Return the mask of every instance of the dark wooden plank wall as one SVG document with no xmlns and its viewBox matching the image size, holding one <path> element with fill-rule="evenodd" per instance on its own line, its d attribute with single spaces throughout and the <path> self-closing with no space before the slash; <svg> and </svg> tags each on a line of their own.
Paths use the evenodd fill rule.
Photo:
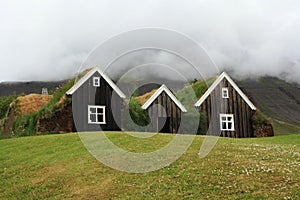
<svg viewBox="0 0 300 200">
<path fill-rule="evenodd" d="M 220 114 L 234 114 L 234 123 L 235 131 L 221 131 L 221 136 L 228 137 L 242 138 L 247 137 L 254 137 L 254 133 L 252 125 L 252 117 L 254 113 L 248 105 L 226 79 L 223 79 L 219 85 L 212 91 L 210 95 L 202 104 L 199 109 L 205 112 L 207 117 L 206 127 L 207 135 L 220 135 Z M 227 87 L 229 94 L 229 99 L 223 99 L 221 92 L 223 87 Z"/>
<path fill-rule="evenodd" d="M 72 96 L 72 100 L 73 114 L 75 129 L 80 132 L 87 131 L 98 131 L 102 130 L 107 131 L 117 131 L 121 129 L 117 124 L 121 124 L 121 113 L 123 102 L 123 100 L 118 96 L 114 97 L 112 102 L 112 94 L 113 90 L 110 86 L 100 75 L 99 72 L 95 72 L 95 74 L 88 79 Z M 88 124 L 88 105 L 102 105 L 106 106 L 106 124 Z M 100 87 L 93 87 L 93 76 L 100 76 L 100 83 Z M 115 117 L 114 115 L 113 117 L 112 108 L 116 109 Z"/>
<path fill-rule="evenodd" d="M 145 131 L 152 131 L 157 132 L 161 130 L 158 130 L 158 121 L 160 117 L 167 117 L 170 119 L 169 124 L 168 130 L 167 132 L 173 133 L 177 133 L 179 128 L 181 119 L 181 115 L 182 113 L 180 109 L 165 92 L 162 92 L 160 96 L 158 96 L 156 100 L 150 105 L 147 111 L 148 111 L 149 115 L 153 117 L 153 121 L 151 123 L 151 127 Z M 157 106 L 152 106 L 156 104 L 160 105 L 163 107 Z M 164 115 L 163 109 L 165 109 L 166 115 Z M 150 112 L 149 114 L 149 110 L 151 110 Z M 149 108 L 153 107 L 152 108 L 152 109 Z"/>
</svg>

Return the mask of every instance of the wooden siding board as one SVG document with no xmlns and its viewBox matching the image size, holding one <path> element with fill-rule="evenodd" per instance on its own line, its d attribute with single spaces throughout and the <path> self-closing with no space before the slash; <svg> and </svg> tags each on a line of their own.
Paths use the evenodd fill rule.
<svg viewBox="0 0 300 200">
<path fill-rule="evenodd" d="M 237 138 L 238 138 L 238 133 L 237 129 L 239 128 L 239 122 L 238 124 L 239 117 L 238 106 L 237 101 L 238 95 L 236 91 L 234 90 L 232 90 L 233 105 L 234 109 L 233 109 L 235 114 L 234 116 L 235 128 L 236 130 L 234 132 L 234 137 Z"/>
<path fill-rule="evenodd" d="M 235 116 L 234 107 L 233 89 L 233 87 L 229 85 L 229 84 L 227 81 L 226 87 L 228 87 L 229 98 L 227 99 L 228 103 L 228 113 L 234 114 L 234 116 Z M 231 131 L 229 132 L 228 133 L 229 137 L 235 137 L 235 131 Z M 235 120 L 235 119 L 234 117 L 234 122 Z"/>
<path fill-rule="evenodd" d="M 247 103 L 239 94 L 231 84 L 224 78 L 214 89 L 210 94 L 204 101 L 202 105 L 199 107 L 199 111 L 205 111 L 207 120 L 206 127 L 207 132 L 209 135 L 214 134 L 218 134 L 218 131 L 220 131 L 220 121 L 219 117 L 220 113 L 230 114 L 234 114 L 234 121 L 235 131 L 222 131 L 220 136 L 233 137 L 253 137 L 253 131 L 251 117 L 252 119 L 253 112 Z M 229 97 L 228 99 L 223 99 L 222 96 L 221 91 L 223 87 L 228 87 Z"/>
<path fill-rule="evenodd" d="M 153 122 L 152 123 L 153 127 L 152 131 L 158 132 L 158 125 L 159 125 L 158 121 L 160 117 L 165 117 L 167 121 L 169 117 L 169 126 L 167 127 L 167 131 L 171 133 L 177 133 L 178 131 L 179 126 L 181 118 L 181 111 L 180 109 L 165 92 L 162 92 L 152 103 L 146 110 L 149 112 L 149 108 L 150 109 L 152 113 L 151 114 L 153 118 Z M 160 106 L 153 106 L 156 104 L 161 105 L 161 109 Z M 163 112 L 163 109 L 165 109 L 165 112 Z"/>
<path fill-rule="evenodd" d="M 102 77 L 100 80 L 100 87 L 94 87 L 93 84 L 93 80 L 92 80 L 94 76 L 100 76 L 99 72 L 96 71 L 95 73 L 72 94 L 72 107 L 77 109 L 73 109 L 73 116 L 75 123 L 74 123 L 76 127 L 73 128 L 80 132 L 85 131 L 113 130 L 120 130 L 120 129 L 114 119 L 111 107 L 112 105 L 111 99 L 111 95 L 113 90 L 106 81 Z M 97 124 L 88 124 L 88 105 L 106 105 L 106 124 L 101 125 Z M 115 109 L 120 109 L 120 112 L 123 101 L 120 97 L 116 97 L 114 103 Z M 120 119 L 121 117 L 117 118 Z"/>
</svg>

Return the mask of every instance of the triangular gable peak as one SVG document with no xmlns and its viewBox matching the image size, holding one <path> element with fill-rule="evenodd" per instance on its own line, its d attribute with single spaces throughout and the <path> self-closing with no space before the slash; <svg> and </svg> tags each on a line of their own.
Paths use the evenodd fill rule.
<svg viewBox="0 0 300 200">
<path fill-rule="evenodd" d="M 256 110 L 256 108 L 252 102 L 249 99 L 236 84 L 230 77 L 226 72 L 223 72 L 215 81 L 202 96 L 197 102 L 196 101 L 195 107 L 200 107 L 202 103 L 206 100 L 211 93 L 221 82 L 224 78 L 228 81 L 237 92 L 242 98 L 249 106 L 252 110 Z"/>
<path fill-rule="evenodd" d="M 163 84 L 147 101 L 142 105 L 142 109 L 146 109 L 155 101 L 158 96 L 162 94 L 162 92 L 165 92 L 172 100 L 180 109 L 183 112 L 187 112 L 186 108 L 181 104 L 181 103 L 175 96 L 167 87 L 167 86 Z"/>
<path fill-rule="evenodd" d="M 97 72 L 101 75 L 101 76 L 112 88 L 121 98 L 125 99 L 126 97 L 126 96 L 112 80 L 104 73 L 99 69 L 99 68 L 95 67 L 92 69 L 86 74 L 78 81 L 74 84 L 72 88 L 69 89 L 66 93 L 67 95 L 71 95 L 79 88 L 92 76 Z"/>
</svg>

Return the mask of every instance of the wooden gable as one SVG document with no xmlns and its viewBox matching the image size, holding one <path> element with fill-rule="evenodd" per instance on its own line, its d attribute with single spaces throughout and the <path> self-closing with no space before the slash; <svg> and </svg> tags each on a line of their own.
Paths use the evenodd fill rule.
<svg viewBox="0 0 300 200">
<path fill-rule="evenodd" d="M 218 135 L 230 137 L 252 137 L 254 136 L 252 124 L 252 117 L 256 109 L 254 105 L 244 93 L 240 89 L 228 75 L 227 73 L 223 72 L 217 79 L 208 89 L 196 103 L 195 106 L 201 111 L 205 112 L 207 121 L 206 126 L 206 130 L 208 135 Z M 223 97 L 222 93 L 225 88 L 228 96 Z M 226 116 L 233 121 L 229 122 L 226 121 Z M 226 123 L 230 124 L 230 128 L 226 127 Z M 222 119 L 225 118 L 224 123 L 223 123 Z"/>
<path fill-rule="evenodd" d="M 113 131 L 119 130 L 122 128 L 121 119 L 121 114 L 123 107 L 123 101 L 126 96 L 109 77 L 97 68 L 93 68 L 78 81 L 71 89 L 66 92 L 67 95 L 72 95 L 72 108 L 74 124 L 74 129 L 80 132 L 87 131 L 98 131 L 102 130 Z M 98 109 L 101 114 L 98 114 Z M 114 91 L 116 95 L 114 97 Z"/>
<path fill-rule="evenodd" d="M 142 109 L 147 110 L 149 115 L 152 119 L 152 123 L 148 131 L 171 133 L 176 133 L 178 132 L 181 120 L 181 114 L 187 112 L 186 109 L 170 90 L 168 89 L 166 85 L 162 85 L 159 89 L 151 92 L 150 95 L 146 94 L 147 98 L 143 100 Z M 154 106 L 158 104 L 160 106 Z"/>
<path fill-rule="evenodd" d="M 239 94 L 252 110 L 256 110 L 256 108 L 254 105 L 244 93 L 236 84 L 230 77 L 226 72 L 223 72 L 216 80 L 208 89 L 195 104 L 195 107 L 199 107 L 206 99 L 212 92 L 212 91 L 216 89 L 217 86 L 223 83 L 228 82 L 233 88 Z"/>
</svg>

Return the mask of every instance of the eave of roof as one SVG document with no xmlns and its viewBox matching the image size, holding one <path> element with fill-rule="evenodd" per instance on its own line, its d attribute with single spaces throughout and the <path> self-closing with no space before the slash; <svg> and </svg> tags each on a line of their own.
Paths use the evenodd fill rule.
<svg viewBox="0 0 300 200">
<path fill-rule="evenodd" d="M 200 107 L 200 106 L 206 99 L 221 81 L 222 81 L 225 77 L 230 84 L 231 84 L 241 97 L 242 97 L 252 110 L 256 110 L 256 108 L 252 102 L 249 99 L 240 89 L 230 77 L 226 72 L 223 72 L 216 80 L 208 89 L 195 104 L 194 106 L 196 107 Z"/>
<path fill-rule="evenodd" d="M 124 99 L 126 98 L 126 96 L 112 80 L 104 73 L 103 73 L 99 68 L 95 67 L 92 69 L 86 74 L 78 81 L 74 84 L 72 88 L 69 89 L 66 93 L 67 95 L 71 95 L 83 84 L 96 72 L 100 72 L 99 73 L 103 79 L 104 78 L 105 80 L 119 96 Z"/>
<path fill-rule="evenodd" d="M 187 112 L 186 108 L 181 104 L 181 103 L 175 96 L 167 87 L 167 86 L 163 84 L 147 101 L 143 104 L 142 109 L 147 109 L 154 101 L 162 92 L 166 92 L 166 93 L 172 100 L 180 109 L 183 112 Z"/>
</svg>

